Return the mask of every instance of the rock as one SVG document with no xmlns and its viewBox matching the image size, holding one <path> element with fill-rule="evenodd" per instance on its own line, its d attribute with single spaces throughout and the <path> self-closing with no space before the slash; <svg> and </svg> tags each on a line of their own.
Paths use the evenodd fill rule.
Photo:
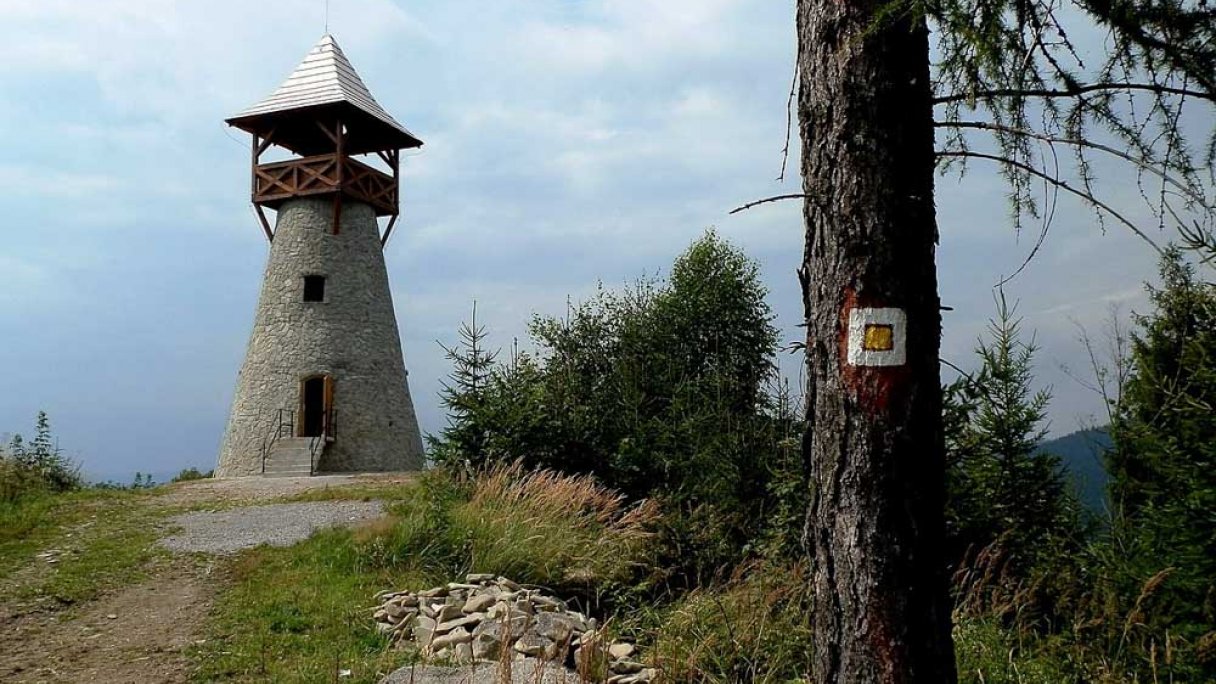
<svg viewBox="0 0 1216 684">
<path fill-rule="evenodd" d="M 441 633 L 445 633 L 459 627 L 476 626 L 480 621 L 479 619 L 471 616 L 467 616 L 452 620 L 447 622 L 439 623 L 436 628 L 436 632 Z"/>
<path fill-rule="evenodd" d="M 447 586 L 451 591 L 461 590 L 465 591 L 470 590 L 478 590 L 482 588 L 480 584 L 473 584 L 457 583 L 453 582 L 448 584 Z"/>
<path fill-rule="evenodd" d="M 424 615 L 420 615 L 416 620 L 413 627 L 414 641 L 420 648 L 424 648 L 430 645 L 434 635 L 437 624 L 435 620 Z"/>
<path fill-rule="evenodd" d="M 430 598 L 447 596 L 448 592 L 447 587 L 438 587 L 431 589 L 417 592 L 417 596 L 422 597 Z"/>
<path fill-rule="evenodd" d="M 385 622 L 388 615 L 387 611 L 382 608 L 378 608 L 373 615 L 373 620 L 377 622 Z"/>
<path fill-rule="evenodd" d="M 575 632 L 579 634 L 588 631 L 588 621 L 586 617 L 579 613 L 571 611 L 565 613 L 565 617 L 569 620 Z"/>
<path fill-rule="evenodd" d="M 516 583 L 506 578 L 500 576 L 495 579 L 496 584 L 511 591 L 519 591 L 521 587 Z"/>
<path fill-rule="evenodd" d="M 467 644 L 472 641 L 472 635 L 468 630 L 463 627 L 459 627 L 447 634 L 443 634 L 434 638 L 431 644 L 431 649 L 436 651 L 461 644 Z"/>
<path fill-rule="evenodd" d="M 517 652 L 527 656 L 537 657 L 543 655 L 552 642 L 531 631 L 523 633 L 513 645 L 513 649 Z"/>
<path fill-rule="evenodd" d="M 632 674 L 640 672 L 644 669 L 644 664 L 626 660 L 615 660 L 610 664 L 610 669 L 613 673 L 620 674 Z"/>
<path fill-rule="evenodd" d="M 395 625 L 383 622 L 378 622 L 376 625 L 377 630 L 381 633 L 391 633 L 397 630 Z"/>
<path fill-rule="evenodd" d="M 417 596 L 406 594 L 403 594 L 392 597 L 388 602 L 390 604 L 394 604 L 402 607 L 411 608 L 417 607 L 420 601 Z"/>
<path fill-rule="evenodd" d="M 391 602 L 386 604 L 383 610 L 394 622 L 399 621 L 406 615 L 411 612 L 399 605 Z"/>
<path fill-rule="evenodd" d="M 472 596 L 467 600 L 462 608 L 463 613 L 476 613 L 484 611 L 495 604 L 497 600 L 497 597 L 487 594 L 477 594 Z"/>
<path fill-rule="evenodd" d="M 407 628 L 412 625 L 414 618 L 419 614 L 414 611 L 408 611 L 401 617 L 391 623 L 396 627 L 403 629 Z"/>
<path fill-rule="evenodd" d="M 535 630 L 541 635 L 555 642 L 565 643 L 572 635 L 574 630 L 570 620 L 563 614 L 551 612 L 542 612 L 535 615 Z"/>
<path fill-rule="evenodd" d="M 535 595 L 531 597 L 533 603 L 539 610 L 556 610 L 565 611 L 569 608 L 565 602 L 552 597 L 541 595 Z"/>
<path fill-rule="evenodd" d="M 466 575 L 466 582 L 470 584 L 482 585 L 487 584 L 493 581 L 496 575 L 489 573 L 471 573 Z"/>
<path fill-rule="evenodd" d="M 474 651 L 472 645 L 469 643 L 459 643 L 455 649 L 455 660 L 462 662 L 472 662 L 474 659 Z"/>
<path fill-rule="evenodd" d="M 442 623 L 450 621 L 462 616 L 463 614 L 460 606 L 452 605 L 445 605 L 437 610 L 435 617 L 438 623 Z"/>
<path fill-rule="evenodd" d="M 475 658 L 485 660 L 494 660 L 498 659 L 501 653 L 502 642 L 500 633 L 493 630 L 481 630 L 484 625 L 477 628 L 481 631 L 475 631 L 472 646 L 473 654 Z"/>
<path fill-rule="evenodd" d="M 644 668 L 638 675 L 639 681 L 648 682 L 655 680 L 659 674 L 655 668 Z"/>
<path fill-rule="evenodd" d="M 634 645 L 626 642 L 618 642 L 611 644 L 608 648 L 608 654 L 615 660 L 622 660 L 627 659 L 634 655 L 636 649 Z"/>
</svg>

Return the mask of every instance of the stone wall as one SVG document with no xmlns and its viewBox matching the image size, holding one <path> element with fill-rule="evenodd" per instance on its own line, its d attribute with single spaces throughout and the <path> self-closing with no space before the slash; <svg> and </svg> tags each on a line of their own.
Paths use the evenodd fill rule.
<svg viewBox="0 0 1216 684">
<path fill-rule="evenodd" d="M 321 456 L 321 472 L 358 472 L 416 470 L 423 466 L 423 446 L 410 395 L 377 222 L 369 205 L 345 200 L 338 235 L 332 233 L 333 203 L 327 199 L 299 199 L 288 200 L 280 209 L 245 361 L 240 372 L 215 474 L 223 478 L 261 473 L 261 445 L 277 426 L 277 409 L 297 410 L 300 399 L 300 382 L 305 378 L 323 373 L 333 377 L 337 435 Z M 303 276 L 326 276 L 324 302 L 303 302 Z"/>
</svg>

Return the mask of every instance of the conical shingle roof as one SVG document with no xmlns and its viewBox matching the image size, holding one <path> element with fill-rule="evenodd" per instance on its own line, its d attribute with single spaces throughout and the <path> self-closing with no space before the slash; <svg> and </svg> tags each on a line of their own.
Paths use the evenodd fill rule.
<svg viewBox="0 0 1216 684">
<path fill-rule="evenodd" d="M 363 130 L 353 131 L 356 147 L 369 149 L 415 147 L 423 144 L 380 106 L 332 36 L 326 33 L 286 80 L 268 97 L 227 120 L 228 124 L 265 136 L 276 124 L 305 112 L 315 113 L 322 108 L 354 109 L 366 120 Z M 291 147 L 291 126 L 287 126 L 285 138 L 280 131 L 276 141 Z M 383 146 L 373 144 L 373 139 L 382 139 Z M 355 128 L 355 122 L 347 122 L 348 129 Z"/>
</svg>

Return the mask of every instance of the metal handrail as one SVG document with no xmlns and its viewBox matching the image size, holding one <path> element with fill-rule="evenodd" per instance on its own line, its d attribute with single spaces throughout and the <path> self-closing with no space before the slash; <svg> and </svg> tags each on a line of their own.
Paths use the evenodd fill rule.
<svg viewBox="0 0 1216 684">
<path fill-rule="evenodd" d="M 325 445 L 332 441 L 336 441 L 336 410 L 330 409 L 322 414 L 322 427 L 320 434 L 312 436 L 309 443 L 310 459 L 310 476 L 316 473 L 318 456 L 323 452 Z"/>
<path fill-rule="evenodd" d="M 282 437 L 284 427 L 288 427 L 288 434 L 294 434 L 295 414 L 294 410 L 281 408 L 277 410 L 276 422 L 273 432 L 263 437 L 261 448 L 261 472 L 264 476 L 266 468 L 266 462 L 273 445 Z M 289 417 L 285 422 L 284 418 L 285 414 Z"/>
</svg>

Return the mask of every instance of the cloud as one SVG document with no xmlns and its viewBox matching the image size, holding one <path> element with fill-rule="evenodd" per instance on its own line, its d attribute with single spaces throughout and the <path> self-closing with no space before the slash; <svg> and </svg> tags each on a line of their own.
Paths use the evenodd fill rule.
<svg viewBox="0 0 1216 684">
<path fill-rule="evenodd" d="M 425 431 L 443 426 L 436 391 L 448 368 L 435 339 L 450 341 L 474 300 L 501 347 L 523 334 L 531 314 L 562 314 L 567 298 L 586 298 L 601 280 L 610 287 L 663 269 L 711 224 L 761 262 L 785 339 L 798 339 L 801 302 L 794 271 L 802 255 L 801 208 L 797 202 L 770 204 L 731 217 L 729 209 L 762 196 L 798 191 L 796 150 L 784 183 L 775 182 L 786 137 L 786 102 L 794 55 L 793 0 L 504 0 L 500 2 L 346 0 L 332 3 L 330 28 L 380 102 L 428 144 L 404 158 L 402 218 L 386 253 L 416 400 Z M 49 409 L 65 446 L 89 466 L 125 480 L 136 469 L 212 465 L 254 308 L 267 245 L 248 206 L 248 141 L 221 120 L 271 92 L 323 33 L 323 3 L 156 0 L 0 0 L 6 23 L 0 126 L 15 133 L 0 148 L 0 182 L 5 183 L 5 244 L 0 265 L 7 279 L 0 306 L 0 366 L 20 392 L 0 393 L 0 430 L 20 429 L 39 408 Z M 1152 256 L 1114 228 L 1103 237 L 1083 208 L 1066 204 L 1039 258 L 1008 288 L 1041 333 L 1044 368 L 1072 354 L 1067 308 L 1083 318 L 1152 274 Z M 1034 236 L 1015 237 L 1007 225 L 1003 186 L 988 167 L 976 166 L 962 185 L 939 179 L 940 275 L 943 300 L 957 309 L 947 315 L 943 352 L 964 359 L 991 310 L 990 285 L 1022 262 Z M 1057 403 L 1058 419 L 1094 402 L 1069 396 Z M 101 401 L 118 387 L 121 400 Z"/>
</svg>

